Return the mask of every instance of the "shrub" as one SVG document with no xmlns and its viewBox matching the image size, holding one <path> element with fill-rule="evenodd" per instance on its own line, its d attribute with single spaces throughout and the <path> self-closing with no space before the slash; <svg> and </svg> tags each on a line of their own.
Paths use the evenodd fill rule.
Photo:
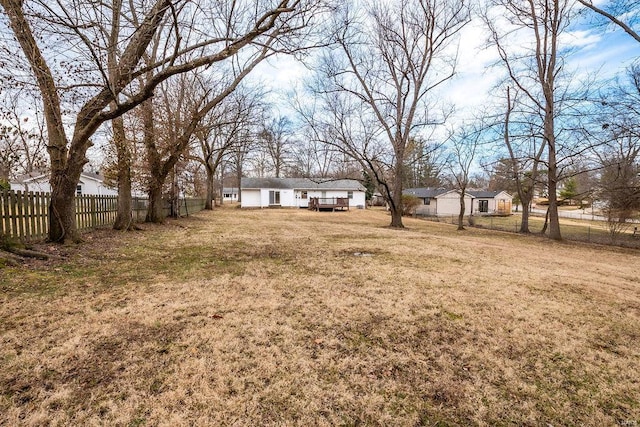
<svg viewBox="0 0 640 427">
<path fill-rule="evenodd" d="M 414 215 L 417 208 L 421 203 L 421 199 L 414 196 L 408 195 L 402 195 L 402 216 L 410 216 Z"/>
</svg>

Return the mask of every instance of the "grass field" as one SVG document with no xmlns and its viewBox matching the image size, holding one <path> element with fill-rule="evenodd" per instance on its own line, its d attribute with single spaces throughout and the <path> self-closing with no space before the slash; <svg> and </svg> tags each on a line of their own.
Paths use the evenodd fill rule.
<svg viewBox="0 0 640 427">
<path fill-rule="evenodd" d="M 407 231 L 386 228 L 390 218 L 382 211 L 327 213 L 292 210 L 246 211 L 226 208 L 130 233 L 103 230 L 87 235 L 87 242 L 79 246 L 40 248 L 63 256 L 61 261 L 34 261 L 25 268 L 0 268 L 0 425 L 113 425 L 117 426 L 290 425 L 387 425 L 640 426 L 640 253 L 636 250 L 567 243 L 478 229 L 457 232 L 454 226 L 406 218 Z"/>
</svg>

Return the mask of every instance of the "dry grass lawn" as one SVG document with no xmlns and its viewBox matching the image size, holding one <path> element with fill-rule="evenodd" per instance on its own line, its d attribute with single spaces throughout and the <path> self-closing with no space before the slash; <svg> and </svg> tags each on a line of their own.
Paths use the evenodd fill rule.
<svg viewBox="0 0 640 427">
<path fill-rule="evenodd" d="M 89 235 L 83 246 L 58 248 L 65 260 L 0 269 L 0 425 L 105 425 L 124 426 L 389 425 L 640 426 L 640 259 L 638 251 L 566 243 L 478 229 L 456 232 L 452 225 L 407 219 L 405 232 L 386 228 L 390 218 L 382 211 L 327 213 L 291 210 L 247 211 L 227 208 L 131 233 L 101 231 Z"/>
</svg>

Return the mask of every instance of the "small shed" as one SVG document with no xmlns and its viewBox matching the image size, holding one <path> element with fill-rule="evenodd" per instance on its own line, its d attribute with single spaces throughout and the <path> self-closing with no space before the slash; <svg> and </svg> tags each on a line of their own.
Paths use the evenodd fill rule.
<svg viewBox="0 0 640 427">
<path fill-rule="evenodd" d="M 508 193 L 504 191 L 468 191 L 474 197 L 473 202 L 473 213 L 477 215 L 511 215 L 512 211 L 512 203 L 513 197 Z"/>
</svg>

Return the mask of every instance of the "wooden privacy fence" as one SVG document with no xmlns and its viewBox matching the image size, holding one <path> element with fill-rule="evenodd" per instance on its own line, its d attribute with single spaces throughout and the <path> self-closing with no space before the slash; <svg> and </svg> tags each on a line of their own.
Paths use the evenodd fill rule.
<svg viewBox="0 0 640 427">
<path fill-rule="evenodd" d="M 0 212 L 1 234 L 26 241 L 47 238 L 48 232 L 50 193 L 34 192 L 8 191 L 0 191 Z M 79 230 L 87 230 L 102 226 L 108 226 L 114 223 L 117 212 L 117 196 L 83 195 L 75 197 L 76 209 L 76 223 Z M 180 199 L 177 205 L 177 216 L 192 214 L 204 209 L 204 199 Z M 148 199 L 133 197 L 132 202 L 132 220 L 137 223 L 145 220 L 148 204 Z M 171 202 L 165 201 L 164 216 L 169 216 L 172 212 Z"/>
</svg>

